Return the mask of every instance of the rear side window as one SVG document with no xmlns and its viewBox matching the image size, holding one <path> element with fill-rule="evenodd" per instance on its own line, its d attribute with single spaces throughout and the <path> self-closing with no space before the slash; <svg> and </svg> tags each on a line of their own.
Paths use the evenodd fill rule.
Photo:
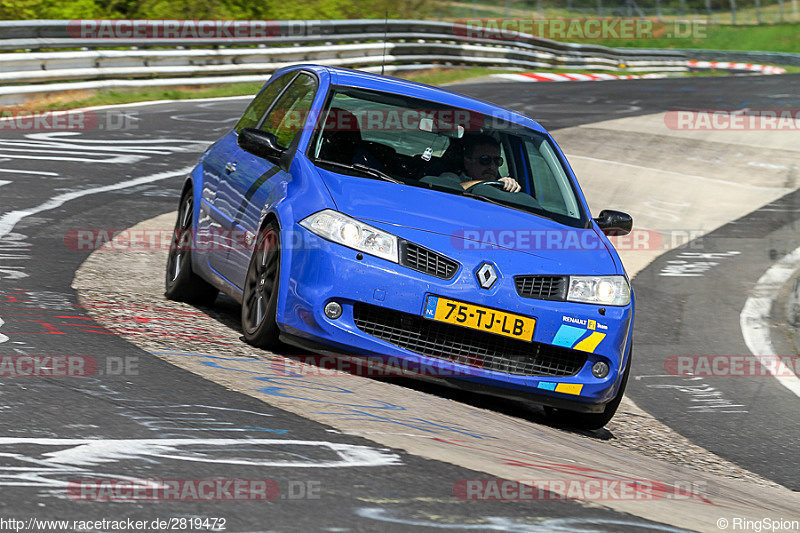
<svg viewBox="0 0 800 533">
<path fill-rule="evenodd" d="M 317 81 L 313 76 L 306 74 L 300 74 L 283 93 L 258 127 L 262 130 L 274 134 L 280 146 L 285 148 L 291 145 L 301 132 L 309 113 L 317 88 Z"/>
<path fill-rule="evenodd" d="M 244 127 L 256 127 L 270 106 L 280 93 L 296 75 L 297 73 L 293 71 L 282 75 L 267 86 L 250 104 L 234 128 L 238 134 Z"/>
</svg>

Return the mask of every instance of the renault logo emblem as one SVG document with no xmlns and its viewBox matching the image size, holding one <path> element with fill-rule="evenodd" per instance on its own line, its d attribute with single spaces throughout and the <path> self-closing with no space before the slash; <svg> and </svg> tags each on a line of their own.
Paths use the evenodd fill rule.
<svg viewBox="0 0 800 533">
<path fill-rule="evenodd" d="M 498 278 L 497 274 L 494 268 L 491 264 L 487 263 L 483 263 L 476 273 L 477 280 L 481 288 L 487 289 L 491 288 Z"/>
</svg>

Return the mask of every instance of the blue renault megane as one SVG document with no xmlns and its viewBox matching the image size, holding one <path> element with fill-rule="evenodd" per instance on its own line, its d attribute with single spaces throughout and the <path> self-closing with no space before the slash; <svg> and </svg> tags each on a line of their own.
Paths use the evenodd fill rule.
<svg viewBox="0 0 800 533">
<path fill-rule="evenodd" d="M 212 303 L 220 290 L 241 302 L 244 339 L 255 347 L 274 348 L 282 342 L 318 353 L 398 360 L 422 377 L 475 391 L 541 404 L 552 419 L 583 428 L 600 428 L 613 417 L 623 394 L 631 364 L 634 305 L 629 279 L 607 235 L 627 234 L 633 225 L 630 215 L 606 209 L 593 219 L 572 170 L 552 137 L 535 120 L 507 109 L 430 86 L 356 71 L 312 65 L 299 65 L 278 70 L 249 105 L 233 129 L 211 146 L 185 180 L 166 274 L 166 297 L 194 303 Z"/>
</svg>

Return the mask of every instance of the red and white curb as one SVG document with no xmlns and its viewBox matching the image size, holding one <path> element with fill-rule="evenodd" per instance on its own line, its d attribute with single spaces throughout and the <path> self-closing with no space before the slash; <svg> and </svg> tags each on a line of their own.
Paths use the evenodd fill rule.
<svg viewBox="0 0 800 533">
<path fill-rule="evenodd" d="M 495 74 L 490 76 L 497 78 L 501 78 L 516 81 L 539 82 L 543 82 L 584 81 L 598 81 L 622 79 L 662 78 L 667 75 L 661 74 L 629 75 L 618 75 L 601 73 L 593 74 L 571 73 L 537 73 L 506 74 Z"/>
<path fill-rule="evenodd" d="M 763 74 L 786 74 L 786 69 L 780 67 L 756 64 L 743 63 L 723 62 L 695 61 L 688 61 L 687 66 L 691 68 L 704 69 L 710 69 L 731 70 L 757 72 Z"/>
</svg>

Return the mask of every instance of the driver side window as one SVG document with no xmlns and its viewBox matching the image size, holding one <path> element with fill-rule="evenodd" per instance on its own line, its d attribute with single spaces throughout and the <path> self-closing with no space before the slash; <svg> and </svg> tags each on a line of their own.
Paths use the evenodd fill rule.
<svg viewBox="0 0 800 533">
<path fill-rule="evenodd" d="M 271 105 L 281 92 L 297 74 L 294 70 L 281 76 L 272 82 L 259 94 L 254 99 L 247 108 L 242 116 L 233 129 L 238 133 L 245 127 L 256 127 L 257 125 Z"/>
<path fill-rule="evenodd" d="M 317 80 L 309 74 L 301 73 L 282 94 L 258 127 L 264 131 L 274 134 L 279 145 L 284 148 L 289 147 L 302 131 L 312 104 L 317 88 Z"/>
</svg>

